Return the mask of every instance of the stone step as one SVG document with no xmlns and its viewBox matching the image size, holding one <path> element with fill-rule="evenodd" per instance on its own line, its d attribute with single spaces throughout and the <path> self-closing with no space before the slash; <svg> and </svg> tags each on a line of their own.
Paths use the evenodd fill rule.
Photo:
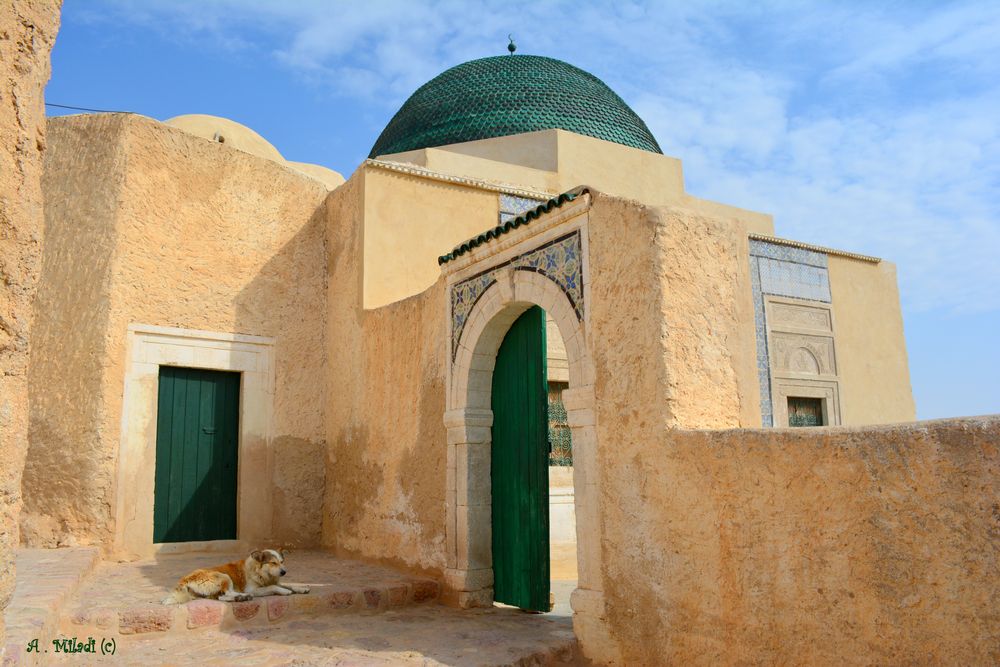
<svg viewBox="0 0 1000 667">
<path fill-rule="evenodd" d="M 4 613 L 6 632 L 3 666 L 37 664 L 40 660 L 38 654 L 26 652 L 32 640 L 38 639 L 40 645 L 58 632 L 60 613 L 65 605 L 100 562 L 100 550 L 95 547 L 74 547 L 58 549 L 18 549 L 16 553 L 17 582 L 13 596 Z"/>
<path fill-rule="evenodd" d="M 80 637 L 87 635 L 111 637 L 164 632 L 184 632 L 206 628 L 226 630 L 259 627 L 300 618 L 308 618 L 331 614 L 374 614 L 410 605 L 436 602 L 440 596 L 439 582 L 428 579 L 415 579 L 409 581 L 403 580 L 386 585 L 346 589 L 334 586 L 322 587 L 305 595 L 271 596 L 240 602 L 223 602 L 206 599 L 171 605 L 152 603 L 123 607 L 111 607 L 86 605 L 79 607 L 64 619 L 61 629 L 65 635 Z"/>
</svg>

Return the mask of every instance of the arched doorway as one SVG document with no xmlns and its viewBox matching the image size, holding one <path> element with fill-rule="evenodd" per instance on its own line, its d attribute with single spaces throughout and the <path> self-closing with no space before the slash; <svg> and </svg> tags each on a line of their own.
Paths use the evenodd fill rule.
<svg viewBox="0 0 1000 667">
<path fill-rule="evenodd" d="M 565 368 L 558 395 L 572 443 L 571 481 L 575 530 L 575 585 L 569 598 L 575 635 L 590 647 L 613 647 L 607 628 L 601 551 L 600 474 L 596 420 L 594 352 L 589 339 L 590 314 L 589 245 L 587 230 L 588 193 L 572 203 L 535 221 L 530 227 L 502 233 L 497 242 L 478 242 L 461 253 L 441 259 L 447 292 L 446 310 L 448 341 L 445 425 L 447 429 L 446 542 L 445 599 L 462 607 L 491 606 L 494 602 L 491 489 L 492 410 L 492 385 L 497 353 L 510 328 L 525 311 L 537 305 L 547 313 L 565 348 Z"/>
<path fill-rule="evenodd" d="M 594 367 L 586 341 L 585 322 L 557 283 L 536 272 L 506 268 L 495 272 L 495 279 L 483 292 L 469 312 L 449 366 L 448 406 L 444 421 L 448 429 L 448 470 L 446 516 L 448 567 L 445 574 L 447 595 L 461 607 L 490 606 L 494 601 L 492 489 L 492 385 L 497 353 L 509 330 L 525 311 L 537 305 L 551 316 L 564 342 L 568 367 L 568 386 L 561 393 L 573 444 L 572 485 L 575 491 L 577 583 L 571 599 L 575 633 L 603 636 L 604 598 L 601 571 L 599 505 L 599 471 L 597 463 L 594 399 Z"/>
</svg>

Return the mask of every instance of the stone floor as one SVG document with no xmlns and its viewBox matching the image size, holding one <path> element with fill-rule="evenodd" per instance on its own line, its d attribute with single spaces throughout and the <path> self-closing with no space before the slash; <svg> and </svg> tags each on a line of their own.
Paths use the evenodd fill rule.
<svg viewBox="0 0 1000 667">
<path fill-rule="evenodd" d="M 296 620 L 277 626 L 225 632 L 217 630 L 155 637 L 150 635 L 126 637 L 117 642 L 115 660 L 123 664 L 148 665 L 355 665 L 359 666 L 420 665 L 476 666 L 485 665 L 578 665 L 571 620 L 564 616 L 533 615 L 510 609 L 459 610 L 437 605 L 424 605 L 389 611 L 375 616 L 355 615 L 329 616 Z"/>
<path fill-rule="evenodd" d="M 514 609 L 458 610 L 438 604 L 439 583 L 371 564 L 336 558 L 323 552 L 297 552 L 286 557 L 287 581 L 311 585 L 309 595 L 274 597 L 232 604 L 201 600 L 182 605 L 163 606 L 159 602 L 180 576 L 198 567 L 226 562 L 227 554 L 180 554 L 132 563 L 99 563 L 96 549 L 20 550 L 18 588 L 5 616 L 10 631 L 3 665 L 26 664 L 84 664 L 182 665 L 196 663 L 215 665 L 579 665 L 568 600 L 575 581 L 552 581 L 556 607 L 550 614 L 527 614 Z M 85 641 L 94 636 L 97 654 L 56 655 L 51 640 L 70 637 Z M 32 638 L 38 638 L 43 655 L 24 651 Z M 102 655 L 102 646 L 115 653 Z"/>
<path fill-rule="evenodd" d="M 436 600 L 439 595 L 439 583 L 431 579 L 406 575 L 386 567 L 336 557 L 324 552 L 305 551 L 288 554 L 285 562 L 287 582 L 308 585 L 311 589 L 308 595 L 277 596 L 230 604 L 207 600 L 164 606 L 159 603 L 182 576 L 200 567 L 212 566 L 241 558 L 244 554 L 206 553 L 160 555 L 152 560 L 129 563 L 102 563 L 81 587 L 68 609 L 68 618 L 74 629 L 122 634 L 138 634 L 146 632 L 186 631 L 208 626 L 245 626 L 336 613 L 364 612 L 369 613 Z"/>
<path fill-rule="evenodd" d="M 59 613 L 101 560 L 98 548 L 74 548 L 56 550 L 38 549 L 18 549 L 16 556 L 16 587 L 12 598 L 4 612 L 6 631 L 6 647 L 4 663 L 12 662 L 32 638 L 57 633 Z"/>
</svg>

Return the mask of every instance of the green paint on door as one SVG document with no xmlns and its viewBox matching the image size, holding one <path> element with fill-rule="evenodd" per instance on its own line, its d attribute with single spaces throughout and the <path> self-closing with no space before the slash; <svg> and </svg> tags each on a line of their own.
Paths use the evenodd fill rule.
<svg viewBox="0 0 1000 667">
<path fill-rule="evenodd" d="M 493 416 L 491 462 L 492 502 L 492 538 L 495 600 L 529 610 L 548 611 L 550 583 L 549 538 L 547 381 L 546 374 L 545 313 L 540 307 L 532 307 L 515 322 L 506 335 L 498 352 L 492 380 L 492 404 Z"/>
<path fill-rule="evenodd" d="M 159 376 L 154 505 L 154 543 L 232 539 L 236 538 L 236 502 L 238 437 L 239 373 L 161 366 Z"/>
</svg>

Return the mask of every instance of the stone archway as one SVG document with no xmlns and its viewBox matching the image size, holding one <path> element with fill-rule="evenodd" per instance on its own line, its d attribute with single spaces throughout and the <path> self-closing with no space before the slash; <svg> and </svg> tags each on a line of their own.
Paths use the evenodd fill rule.
<svg viewBox="0 0 1000 667">
<path fill-rule="evenodd" d="M 492 414 L 491 407 L 492 373 L 498 348 L 511 324 L 529 307 L 538 305 L 554 318 L 566 347 L 569 369 L 569 388 L 563 392 L 574 450 L 574 479 L 579 581 L 571 600 L 574 611 L 574 626 L 579 636 L 604 616 L 598 501 L 599 475 L 596 453 L 593 364 L 587 345 L 585 318 L 581 318 L 560 285 L 541 273 L 510 265 L 494 273 L 495 281 L 479 296 L 465 321 L 449 371 L 448 408 L 444 421 L 448 430 L 447 545 L 449 564 L 445 579 L 453 601 L 463 607 L 492 605 L 492 575 L 490 460 Z"/>
</svg>

